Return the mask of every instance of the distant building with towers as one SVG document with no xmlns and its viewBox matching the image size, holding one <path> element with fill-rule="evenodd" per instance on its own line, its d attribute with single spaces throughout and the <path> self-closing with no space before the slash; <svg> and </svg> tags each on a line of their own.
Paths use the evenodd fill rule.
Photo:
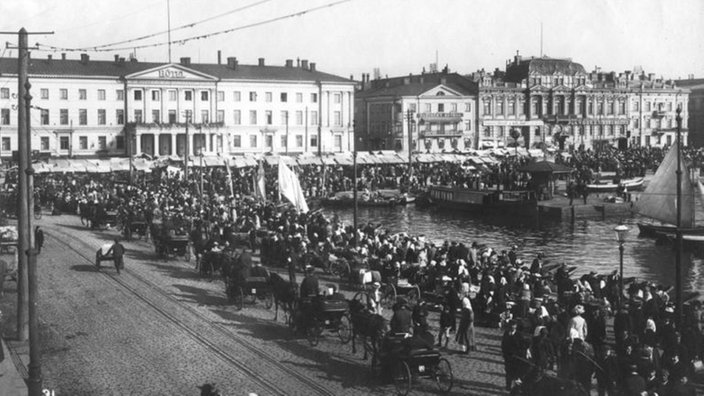
<svg viewBox="0 0 704 396">
<path fill-rule="evenodd" d="M 664 146 L 674 142 L 674 118 L 677 105 L 682 105 L 685 120 L 687 111 L 687 90 L 679 87 L 672 81 L 664 81 L 652 75 L 613 72 L 605 73 L 598 69 L 588 73 L 583 66 L 569 59 L 522 57 L 518 54 L 511 60 L 507 61 L 505 71 L 497 69 L 491 74 L 482 70 L 472 74 L 470 78 L 478 84 L 478 124 L 476 141 L 478 147 L 504 147 L 517 144 L 522 147 L 533 148 L 546 148 L 553 147 L 561 149 L 596 148 L 604 144 L 625 147 L 630 145 L 643 146 Z M 686 133 L 686 121 L 682 126 Z"/>
</svg>

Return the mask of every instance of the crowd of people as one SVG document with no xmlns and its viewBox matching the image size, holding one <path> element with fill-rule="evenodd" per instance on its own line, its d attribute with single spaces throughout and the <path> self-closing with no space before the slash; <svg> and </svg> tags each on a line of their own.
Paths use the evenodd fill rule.
<svg viewBox="0 0 704 396">
<path fill-rule="evenodd" d="M 422 345 L 453 349 L 470 356 L 476 348 L 474 325 L 500 326 L 504 331 L 501 347 L 505 365 L 506 385 L 508 389 L 530 389 L 545 372 L 556 372 L 556 378 L 575 381 L 588 392 L 595 377 L 599 395 L 655 393 L 662 395 L 689 394 L 688 382 L 695 374 L 695 365 L 704 355 L 704 315 L 698 302 L 688 304 L 684 321 L 678 323 L 667 289 L 657 285 L 631 280 L 626 293 L 620 293 L 618 274 L 586 274 L 576 279 L 573 268 L 546 262 L 542 254 L 526 260 L 515 245 L 506 249 L 461 241 L 432 242 L 419 235 L 395 233 L 371 222 L 356 229 L 318 211 L 300 213 L 282 204 L 277 195 L 275 167 L 266 167 L 265 175 L 267 200 L 252 198 L 257 168 L 234 169 L 231 173 L 223 169 L 193 170 L 186 179 L 182 174 L 159 170 L 140 175 L 131 183 L 113 173 L 98 177 L 66 174 L 45 174 L 35 180 L 37 198 L 56 213 L 75 213 L 98 207 L 104 212 L 115 211 L 126 224 L 137 219 L 184 228 L 203 242 L 203 250 L 230 245 L 230 233 L 248 233 L 250 246 L 259 248 L 263 264 L 288 268 L 291 280 L 295 280 L 296 269 L 309 268 L 330 269 L 331 260 L 344 259 L 352 271 L 363 267 L 379 273 L 381 278 L 371 283 L 369 309 L 381 315 L 379 284 L 404 279 L 420 288 L 422 297 L 416 304 L 400 298 L 394 305 L 390 324 L 392 333 L 413 333 Z M 516 189 L 529 183 L 526 174 L 518 171 L 529 159 L 511 155 L 484 166 L 480 173 L 462 163 L 416 164 L 410 173 L 406 165 L 364 165 L 359 167 L 358 188 L 372 190 L 384 188 L 420 189 L 433 184 L 458 185 L 467 187 Z M 591 178 L 594 172 L 615 170 L 625 177 L 655 168 L 665 153 L 658 149 L 634 149 L 624 152 L 610 149 L 597 152 L 585 151 L 555 159 L 576 169 L 574 178 Z M 335 192 L 352 189 L 351 167 L 333 166 L 302 166 L 296 171 L 307 198 L 323 197 Z M 427 313 L 435 307 L 440 311 L 437 334 L 432 334 Z M 613 316 L 613 333 L 607 332 L 607 318 Z M 696 160 L 701 153 L 691 151 L 688 156 Z"/>
</svg>

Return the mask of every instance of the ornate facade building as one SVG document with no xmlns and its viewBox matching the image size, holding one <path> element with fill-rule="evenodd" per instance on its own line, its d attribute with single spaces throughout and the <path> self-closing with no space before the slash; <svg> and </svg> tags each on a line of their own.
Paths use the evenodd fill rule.
<svg viewBox="0 0 704 396">
<path fill-rule="evenodd" d="M 370 80 L 368 75 L 363 76 L 362 87 L 355 95 L 355 134 L 358 139 L 357 150 L 393 150 L 401 152 L 423 152 L 435 153 L 440 152 L 465 151 L 474 147 L 477 109 L 476 104 L 477 83 L 455 73 L 445 71 L 440 73 L 425 73 L 418 75 Z"/>
<path fill-rule="evenodd" d="M 690 90 L 688 107 L 687 112 L 688 116 L 689 136 L 691 145 L 700 148 L 704 147 L 704 78 L 695 79 L 692 75 L 689 79 L 681 80 L 676 81 L 677 85 Z"/>
<path fill-rule="evenodd" d="M 261 57 L 257 65 L 240 65 L 236 58 L 227 58 L 227 63 L 195 64 L 182 57 L 179 63 L 146 63 L 115 57 L 114 61 L 94 61 L 82 53 L 80 60 L 60 59 L 31 59 L 29 68 L 32 102 L 30 118 L 33 149 L 52 156 L 82 157 L 107 155 L 114 156 L 145 153 L 151 156 L 184 156 L 187 149 L 190 155 L 207 154 L 286 154 L 350 151 L 352 139 L 352 121 L 355 81 L 318 71 L 314 62 L 287 60 L 283 66 L 267 66 Z M 17 59 L 0 59 L 0 155 L 7 158 L 17 147 Z"/>
<path fill-rule="evenodd" d="M 604 144 L 625 147 L 629 145 L 644 146 L 662 146 L 672 143 L 675 134 L 674 123 L 675 110 L 679 104 L 683 109 L 682 117 L 686 120 L 687 98 L 688 90 L 679 88 L 671 81 L 664 81 L 651 75 L 638 75 L 628 72 L 619 74 L 596 71 L 587 73 L 583 66 L 568 59 L 540 58 L 524 58 L 517 55 L 514 59 L 507 62 L 505 71 L 496 70 L 492 73 L 481 71 L 475 73 L 470 77 L 478 83 L 478 109 L 477 146 L 481 148 L 517 145 L 529 148 L 545 148 L 554 147 L 564 150 L 580 148 L 596 148 Z M 682 128 L 686 132 L 686 121 Z"/>
</svg>

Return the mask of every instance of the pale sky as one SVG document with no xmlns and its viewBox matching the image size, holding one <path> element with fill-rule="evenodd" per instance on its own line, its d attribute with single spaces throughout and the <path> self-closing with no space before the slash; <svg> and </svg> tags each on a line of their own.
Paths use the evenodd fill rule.
<svg viewBox="0 0 704 396">
<path fill-rule="evenodd" d="M 395 76 L 419 73 L 438 57 L 440 68 L 447 64 L 451 70 L 464 74 L 483 68 L 487 70 L 504 69 L 506 61 L 519 51 L 522 56 L 540 56 L 540 22 L 543 26 L 543 55 L 559 58 L 571 58 L 591 72 L 597 65 L 604 71 L 622 72 L 641 65 L 646 72 L 669 78 L 704 77 L 704 0 L 352 0 L 292 18 L 172 46 L 172 62 L 189 55 L 194 63 L 217 63 L 217 50 L 222 50 L 222 59 L 235 55 L 241 64 L 255 64 L 262 56 L 268 65 L 284 65 L 286 59 L 306 59 L 317 64 L 318 70 L 356 79 L 378 67 L 382 75 Z M 66 48 L 93 47 L 168 30 L 167 0 L 3 0 L 0 4 L 0 31 L 17 31 L 23 26 L 29 31 L 54 31 L 55 35 L 31 36 L 28 42 Z M 172 29 L 251 5 L 246 9 L 189 28 L 172 31 L 172 41 L 252 24 L 322 6 L 340 0 L 170 0 Z M 142 61 L 168 62 L 168 46 L 136 49 L 137 58 Z M 123 49 L 104 52 L 85 51 L 94 59 L 112 59 L 115 53 L 128 58 L 130 50 Z M 168 42 L 167 34 L 117 47 Z M 41 59 L 51 53 L 34 50 L 32 57 Z M 1 39 L 16 44 L 16 36 L 5 36 Z M 79 52 L 67 52 L 68 58 L 79 59 Z M 16 57 L 16 50 L 2 55 Z"/>
</svg>

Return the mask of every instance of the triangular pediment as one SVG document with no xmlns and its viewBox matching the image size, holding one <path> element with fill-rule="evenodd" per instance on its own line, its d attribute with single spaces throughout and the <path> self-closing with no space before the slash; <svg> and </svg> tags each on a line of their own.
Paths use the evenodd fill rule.
<svg viewBox="0 0 704 396">
<path fill-rule="evenodd" d="M 559 85 L 555 87 L 554 86 L 553 91 L 567 91 L 571 90 L 566 86 L 564 85 Z"/>
<path fill-rule="evenodd" d="M 185 81 L 217 81 L 219 78 L 203 73 L 202 73 L 179 64 L 166 64 L 157 67 L 135 73 L 125 76 L 126 80 L 162 80 Z"/>
<path fill-rule="evenodd" d="M 455 90 L 448 87 L 444 85 L 440 84 L 440 85 L 434 87 L 420 94 L 420 96 L 427 97 L 431 96 L 433 97 L 450 96 L 448 97 L 457 96 L 465 96 Z"/>
</svg>

